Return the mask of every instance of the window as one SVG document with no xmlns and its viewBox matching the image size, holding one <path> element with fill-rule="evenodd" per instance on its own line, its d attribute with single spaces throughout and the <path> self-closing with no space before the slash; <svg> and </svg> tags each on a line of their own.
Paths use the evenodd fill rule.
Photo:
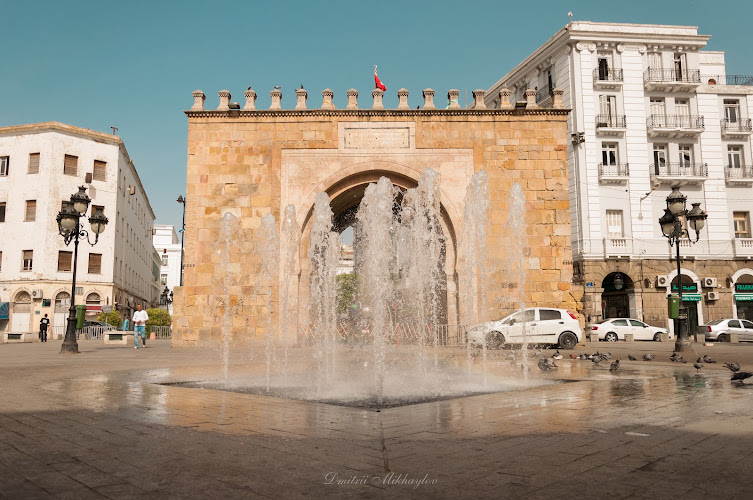
<svg viewBox="0 0 753 500">
<path fill-rule="evenodd" d="M 602 163 L 605 165 L 616 165 L 618 162 L 617 143 L 604 142 L 602 145 Z"/>
<path fill-rule="evenodd" d="M 7 176 L 9 171 L 9 157 L 7 156 L 0 156 L 0 176 Z"/>
<path fill-rule="evenodd" d="M 77 171 L 78 157 L 70 155 L 65 155 L 64 160 L 64 175 L 70 175 L 75 176 L 77 175 Z"/>
<path fill-rule="evenodd" d="M 612 67 L 612 53 L 599 53 L 598 56 L 598 76 L 599 80 L 609 80 L 610 78 L 609 71 Z"/>
<path fill-rule="evenodd" d="M 4 202 L 0 202 L 0 223 L 5 222 L 6 207 L 6 203 Z"/>
<path fill-rule="evenodd" d="M 2 271 L 2 251 L 0 251 L 0 271 Z"/>
<path fill-rule="evenodd" d="M 744 328 L 749 329 L 753 329 L 753 322 L 746 320 L 741 320 L 741 322 Z"/>
<path fill-rule="evenodd" d="M 735 238 L 750 238 L 749 212 L 733 212 L 733 224 L 734 228 Z"/>
<path fill-rule="evenodd" d="M 664 144 L 653 144 L 653 154 L 655 175 L 659 175 L 664 172 L 666 165 L 666 150 L 667 146 Z"/>
<path fill-rule="evenodd" d="M 726 121 L 732 123 L 738 123 L 740 116 L 740 109 L 739 100 L 734 100 L 726 99 L 723 101 L 724 105 L 724 113 Z"/>
<path fill-rule="evenodd" d="M 506 323 L 507 324 L 517 324 L 535 321 L 535 312 L 532 308 L 528 310 L 525 310 L 517 313 L 510 317 Z"/>
<path fill-rule="evenodd" d="M 68 251 L 59 251 L 58 260 L 58 272 L 68 272 L 72 271 L 72 252 Z"/>
<path fill-rule="evenodd" d="M 616 104 L 616 96 L 612 95 L 600 95 L 599 98 L 600 109 L 599 114 L 599 121 L 602 126 L 615 126 L 615 116 L 617 115 Z"/>
<path fill-rule="evenodd" d="M 728 146 L 728 168 L 739 168 L 743 165 L 742 158 L 742 150 L 741 146 Z"/>
<path fill-rule="evenodd" d="M 693 149 L 692 145 L 679 145 L 679 150 L 680 166 L 686 168 L 690 168 L 693 162 Z"/>
<path fill-rule="evenodd" d="M 612 323 L 615 326 L 628 326 L 628 324 L 627 320 L 623 319 L 616 319 L 618 320 L 613 320 Z"/>
<path fill-rule="evenodd" d="M 607 210 L 606 213 L 607 228 L 608 238 L 620 238 L 624 237 L 623 226 L 623 210 Z"/>
<path fill-rule="evenodd" d="M 652 120 L 654 126 L 665 126 L 666 120 L 665 106 L 665 102 L 663 98 L 656 98 L 652 97 L 650 100 L 650 113 Z"/>
<path fill-rule="evenodd" d="M 160 279 L 161 286 L 162 285 L 167 285 L 167 281 L 168 275 L 166 274 L 161 274 Z"/>
<path fill-rule="evenodd" d="M 674 63 L 675 79 L 678 81 L 683 81 L 687 79 L 686 76 L 687 70 L 686 53 L 675 53 L 673 59 Z"/>
<path fill-rule="evenodd" d="M 628 321 L 630 322 L 631 326 L 640 328 L 644 328 L 648 325 L 646 325 L 640 321 L 631 319 L 631 320 Z"/>
<path fill-rule="evenodd" d="M 685 128 L 690 127 L 690 107 L 688 99 L 675 99 L 675 109 L 679 126 Z"/>
<path fill-rule="evenodd" d="M 162 266 L 167 266 L 168 264 L 168 255 L 163 255 L 161 256 Z"/>
<path fill-rule="evenodd" d="M 22 271 L 31 271 L 33 266 L 33 250 L 24 250 L 22 256 Z"/>
<path fill-rule="evenodd" d="M 98 254 L 90 253 L 89 256 L 88 273 L 93 274 L 101 274 L 101 259 L 102 255 Z"/>
<path fill-rule="evenodd" d="M 653 52 L 648 54 L 648 63 L 649 69 L 654 70 L 660 70 L 663 68 L 662 59 L 661 53 L 657 52 Z"/>
<path fill-rule="evenodd" d="M 28 174 L 35 174 L 39 173 L 40 153 L 31 153 L 29 156 Z"/>
<path fill-rule="evenodd" d="M 729 320 L 728 325 L 729 328 L 741 328 L 740 322 L 737 320 Z"/>
<path fill-rule="evenodd" d="M 100 181 L 106 181 L 106 162 L 97 160 L 95 159 L 93 169 L 93 180 Z"/>
<path fill-rule="evenodd" d="M 539 311 L 540 321 L 553 320 L 562 320 L 561 312 L 557 310 L 545 309 L 540 309 Z"/>
<path fill-rule="evenodd" d="M 25 217 L 24 221 L 35 221 L 36 215 L 36 200 L 26 200 L 26 206 Z"/>
</svg>

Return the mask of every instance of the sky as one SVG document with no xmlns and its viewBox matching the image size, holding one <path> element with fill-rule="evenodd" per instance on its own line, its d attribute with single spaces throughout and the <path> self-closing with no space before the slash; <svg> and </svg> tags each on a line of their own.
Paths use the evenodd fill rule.
<svg viewBox="0 0 753 500">
<path fill-rule="evenodd" d="M 66 1 L 0 0 L 0 73 L 0 127 L 53 120 L 109 133 L 115 126 L 137 168 L 156 215 L 156 223 L 181 225 L 182 207 L 175 199 L 186 190 L 187 120 L 183 112 L 193 104 L 191 92 L 200 88 L 207 96 L 206 108 L 213 109 L 218 105 L 217 91 L 229 89 L 233 101 L 244 102 L 243 92 L 249 85 L 257 91 L 259 108 L 269 107 L 269 92 L 276 84 L 283 88 L 283 108 L 295 107 L 294 89 L 304 85 L 309 93 L 309 105 L 321 105 L 321 89 L 333 89 L 336 107 L 345 107 L 347 88 L 358 89 L 361 103 L 368 103 L 373 85 L 373 65 L 379 65 L 379 76 L 386 85 L 385 107 L 397 107 L 396 91 L 405 86 L 410 92 L 409 104 L 420 105 L 422 89 L 431 87 L 441 99 L 449 88 L 461 88 L 461 106 L 473 89 L 486 89 L 568 23 L 568 10 L 573 12 L 573 20 L 691 25 L 698 26 L 701 34 L 713 35 L 706 49 L 726 51 L 727 74 L 753 75 L 750 36 L 753 4 L 751 0 L 683 1 L 668 0 L 511 2 L 478 0 L 467 3 L 452 1 L 264 1 L 70 0 Z"/>
</svg>

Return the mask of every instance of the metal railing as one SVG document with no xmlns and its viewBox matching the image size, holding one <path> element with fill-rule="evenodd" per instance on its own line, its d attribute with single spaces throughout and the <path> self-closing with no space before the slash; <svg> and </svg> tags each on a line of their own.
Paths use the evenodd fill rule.
<svg viewBox="0 0 753 500">
<path fill-rule="evenodd" d="M 721 127 L 723 132 L 742 133 L 749 132 L 753 131 L 753 122 L 750 117 L 746 119 L 741 119 L 734 121 L 730 121 L 729 119 L 725 119 L 721 120 Z"/>
<path fill-rule="evenodd" d="M 665 163 L 653 164 L 650 166 L 651 172 L 653 176 L 670 177 L 708 177 L 708 168 L 706 163 L 694 163 L 680 162 L 678 163 Z"/>
<path fill-rule="evenodd" d="M 648 129 L 674 129 L 703 130 L 705 127 L 703 115 L 679 115 L 653 114 L 647 117 L 646 121 Z"/>
<path fill-rule="evenodd" d="M 154 332 L 157 339 L 167 339 L 171 338 L 171 326 L 151 326 L 147 327 L 147 334 Z"/>
<path fill-rule="evenodd" d="M 682 69 L 684 70 L 672 69 L 660 69 L 648 68 L 644 73 L 644 83 L 668 83 L 672 82 L 687 83 L 701 83 L 700 70 Z"/>
<path fill-rule="evenodd" d="M 536 92 L 536 103 L 538 104 L 553 96 L 553 88 L 548 84 L 547 84 L 540 88 Z"/>
<path fill-rule="evenodd" d="M 623 69 L 608 69 L 596 68 L 593 72 L 593 79 L 594 83 L 601 82 L 620 82 L 624 81 L 623 73 Z"/>
<path fill-rule="evenodd" d="M 600 114 L 596 116 L 596 128 L 626 128 L 626 115 Z"/>
<path fill-rule="evenodd" d="M 609 164 L 601 163 L 598 165 L 599 169 L 599 175 L 602 177 L 624 177 L 629 175 L 629 163 Z"/>
<path fill-rule="evenodd" d="M 728 166 L 725 170 L 725 179 L 730 180 L 753 180 L 753 167 L 749 165 L 744 165 L 740 166 Z"/>
<path fill-rule="evenodd" d="M 734 85 L 753 86 L 753 76 L 749 75 L 703 75 L 701 78 L 703 83 L 714 85 Z"/>
<path fill-rule="evenodd" d="M 466 326 L 445 324 L 433 325 L 408 322 L 399 322 L 386 325 L 386 334 L 385 341 L 389 344 L 398 346 L 403 345 L 420 345 L 423 341 L 424 345 L 433 346 L 436 340 L 438 346 L 454 346 L 465 345 Z M 373 340 L 373 323 L 358 322 L 356 323 L 338 323 L 335 332 L 335 341 L 350 344 L 371 344 Z M 306 327 L 300 332 L 299 341 L 311 343 L 317 342 L 322 334 L 313 327 Z"/>
</svg>

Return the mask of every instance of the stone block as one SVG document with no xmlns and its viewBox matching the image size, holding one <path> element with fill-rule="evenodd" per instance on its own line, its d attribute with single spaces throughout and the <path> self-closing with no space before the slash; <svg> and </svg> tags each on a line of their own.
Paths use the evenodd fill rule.
<svg viewBox="0 0 753 500">
<path fill-rule="evenodd" d="M 124 331 L 114 331 L 110 332 L 105 332 L 102 337 L 105 345 L 129 345 L 133 344 L 134 339 L 134 335 L 132 332 Z"/>
<path fill-rule="evenodd" d="M 659 341 L 662 342 L 668 342 L 669 340 L 669 334 L 665 333 L 661 334 L 659 334 Z"/>
<path fill-rule="evenodd" d="M 588 338 L 589 342 L 599 342 L 599 338 L 597 333 L 590 333 L 589 335 L 588 333 Z"/>
<path fill-rule="evenodd" d="M 39 341 L 38 333 L 22 332 L 7 332 L 3 335 L 5 343 L 34 343 Z"/>
<path fill-rule="evenodd" d="M 634 334 L 625 334 L 625 341 L 628 342 L 634 342 Z"/>
<path fill-rule="evenodd" d="M 738 343 L 739 341 L 739 337 L 737 333 L 729 333 L 727 337 L 727 342 L 732 343 Z"/>
</svg>

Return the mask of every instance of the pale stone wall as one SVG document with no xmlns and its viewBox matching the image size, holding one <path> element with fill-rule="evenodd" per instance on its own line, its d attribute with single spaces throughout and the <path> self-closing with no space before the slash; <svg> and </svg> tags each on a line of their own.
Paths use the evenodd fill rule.
<svg viewBox="0 0 753 500">
<path fill-rule="evenodd" d="M 255 248 L 256 234 L 263 216 L 271 212 L 278 221 L 286 204 L 295 204 L 303 238 L 297 285 L 301 296 L 300 309 L 285 314 L 302 315 L 305 304 L 308 217 L 316 193 L 326 191 L 332 198 L 360 184 L 376 181 L 380 175 L 387 175 L 396 183 L 411 187 L 426 166 L 440 171 L 445 232 L 449 234 L 447 274 L 462 273 L 461 243 L 463 203 L 466 187 L 473 173 L 484 168 L 489 175 L 492 201 L 491 228 L 487 253 L 494 262 L 502 257 L 501 239 L 507 219 L 507 202 L 513 182 L 521 183 L 526 196 L 530 271 L 526 286 L 526 304 L 576 309 L 576 301 L 571 291 L 572 274 L 567 169 L 566 110 L 556 109 L 519 111 L 493 110 L 385 110 L 207 111 L 189 111 L 186 234 L 186 259 L 184 286 L 175 289 L 173 346 L 185 346 L 219 338 L 225 306 L 232 308 L 232 337 L 254 340 L 265 333 L 267 312 L 259 287 L 261 259 Z M 219 221 L 227 211 L 241 218 L 230 248 L 230 263 L 222 262 Z M 495 300 L 509 289 L 509 279 L 497 272 L 489 289 L 490 315 L 499 316 Z M 229 305 L 225 305 L 224 266 L 230 266 Z M 272 303 L 273 325 L 277 322 L 277 293 Z M 452 306 L 453 322 L 464 322 Z"/>
</svg>

